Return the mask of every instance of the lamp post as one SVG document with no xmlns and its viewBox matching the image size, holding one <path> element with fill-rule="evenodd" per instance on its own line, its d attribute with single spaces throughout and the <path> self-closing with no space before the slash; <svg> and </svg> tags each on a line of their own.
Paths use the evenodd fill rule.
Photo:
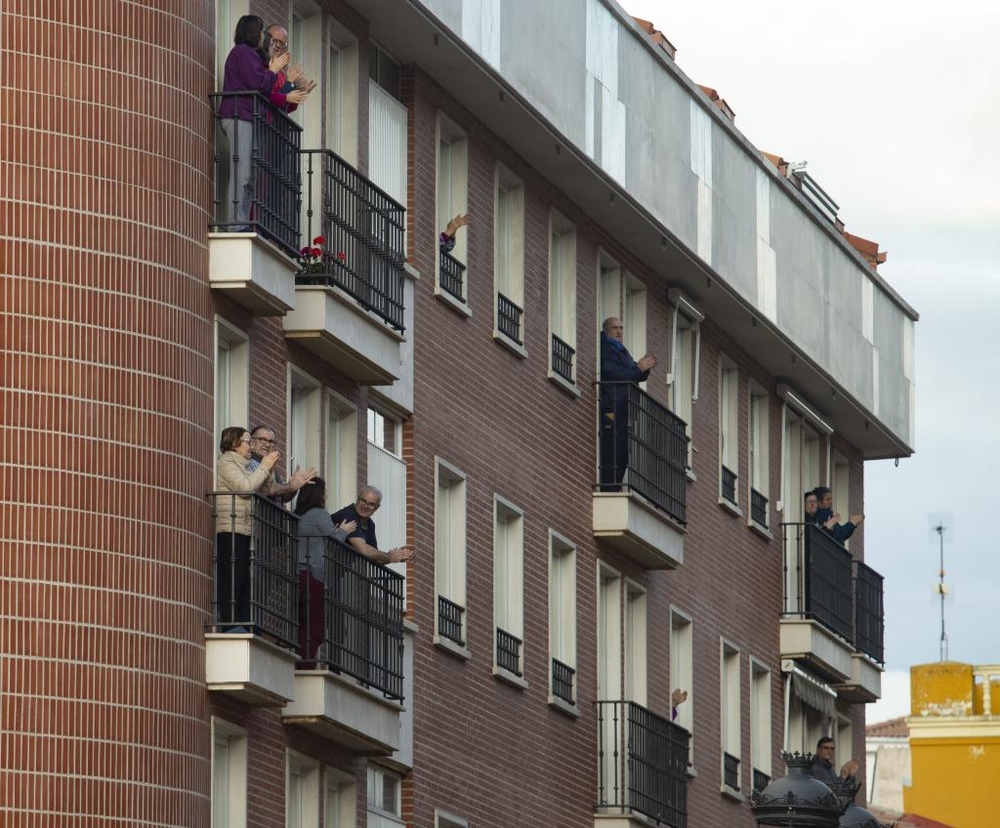
<svg viewBox="0 0 1000 828">
<path fill-rule="evenodd" d="M 776 826 L 780 828 L 839 828 L 839 820 L 848 803 L 841 799 L 825 784 L 812 776 L 809 771 L 813 758 L 811 753 L 783 753 L 782 757 L 787 767 L 787 775 L 772 781 L 763 791 L 755 791 L 751 797 L 751 809 L 758 826 Z"/>
<path fill-rule="evenodd" d="M 831 785 L 833 792 L 846 804 L 846 808 L 840 818 L 837 828 L 892 828 L 880 822 L 867 810 L 854 802 L 854 798 L 860 788 L 860 784 L 853 781 L 845 779 Z"/>
</svg>

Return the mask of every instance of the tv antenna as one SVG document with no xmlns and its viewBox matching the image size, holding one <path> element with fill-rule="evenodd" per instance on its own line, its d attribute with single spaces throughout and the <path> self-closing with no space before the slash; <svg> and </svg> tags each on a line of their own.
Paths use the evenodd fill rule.
<svg viewBox="0 0 1000 828">
<path fill-rule="evenodd" d="M 941 630 L 940 635 L 940 661 L 948 661 L 948 642 L 945 625 L 945 598 L 947 594 L 947 588 L 945 583 L 944 554 L 944 546 L 945 542 L 951 543 L 953 538 L 953 522 L 951 513 L 938 513 L 930 516 L 930 529 L 932 537 L 936 534 L 939 547 L 939 580 L 933 589 L 940 597 Z"/>
</svg>

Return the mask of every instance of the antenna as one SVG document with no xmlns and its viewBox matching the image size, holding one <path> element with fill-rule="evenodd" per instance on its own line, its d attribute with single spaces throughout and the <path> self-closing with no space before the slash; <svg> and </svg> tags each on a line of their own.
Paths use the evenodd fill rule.
<svg viewBox="0 0 1000 828">
<path fill-rule="evenodd" d="M 948 661 L 948 641 L 945 626 L 945 598 L 947 594 L 947 589 L 944 579 L 945 575 L 944 562 L 944 541 L 951 543 L 953 536 L 953 522 L 951 513 L 937 513 L 930 516 L 930 525 L 931 539 L 935 534 L 938 540 L 940 557 L 939 580 L 934 589 L 935 593 L 940 595 L 941 630 L 940 637 L 940 661 Z"/>
</svg>

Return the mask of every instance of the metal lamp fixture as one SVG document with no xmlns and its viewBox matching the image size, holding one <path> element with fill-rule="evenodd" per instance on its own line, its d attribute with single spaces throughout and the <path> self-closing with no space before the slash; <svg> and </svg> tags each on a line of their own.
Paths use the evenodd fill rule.
<svg viewBox="0 0 1000 828">
<path fill-rule="evenodd" d="M 755 791 L 751 797 L 751 809 L 758 825 L 775 826 L 779 828 L 839 828 L 841 816 L 844 812 L 848 803 L 837 796 L 827 785 L 810 775 L 809 770 L 813 760 L 813 753 L 783 753 L 782 757 L 787 767 L 787 776 L 772 781 L 763 791 Z"/>
</svg>

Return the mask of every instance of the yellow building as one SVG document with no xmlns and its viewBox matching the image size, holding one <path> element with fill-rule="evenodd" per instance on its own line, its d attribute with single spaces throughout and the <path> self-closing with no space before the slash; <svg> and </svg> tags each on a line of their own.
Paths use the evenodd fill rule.
<svg viewBox="0 0 1000 828">
<path fill-rule="evenodd" d="M 956 662 L 939 662 L 911 667 L 911 715 L 908 719 L 912 769 L 911 785 L 903 788 L 904 810 L 945 822 L 958 828 L 979 828 L 1000 823 L 996 813 L 995 788 L 1000 775 L 1000 665 L 975 666 Z"/>
</svg>

